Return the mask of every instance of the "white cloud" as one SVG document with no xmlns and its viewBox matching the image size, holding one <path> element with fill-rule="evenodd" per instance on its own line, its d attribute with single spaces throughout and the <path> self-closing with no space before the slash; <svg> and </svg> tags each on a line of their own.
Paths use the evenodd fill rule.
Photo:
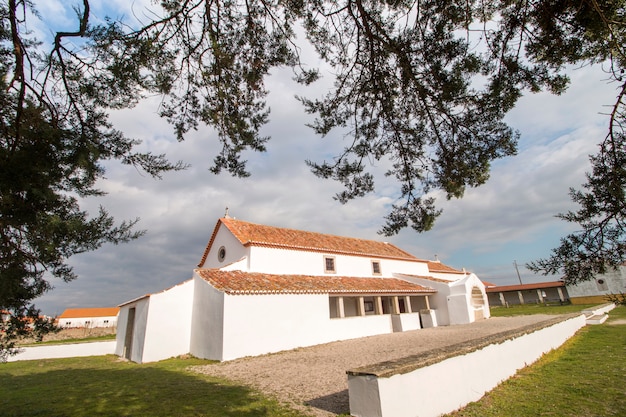
<svg viewBox="0 0 626 417">
<path fill-rule="evenodd" d="M 109 194 L 103 199 L 89 199 L 86 204 L 92 212 L 100 203 L 120 220 L 141 217 L 140 227 L 149 230 L 146 236 L 129 244 L 118 246 L 108 245 L 95 252 L 81 255 L 70 260 L 81 277 L 75 282 L 60 285 L 37 303 L 48 313 L 61 312 L 63 308 L 114 305 L 143 294 L 158 291 L 189 278 L 201 256 L 215 223 L 227 206 L 231 215 L 248 221 L 356 237 L 389 241 L 421 258 L 433 258 L 436 253 L 441 260 L 457 268 L 467 267 L 479 275 L 499 283 L 517 281 L 512 261 L 517 259 L 525 279 L 528 275 L 522 264 L 555 244 L 568 227 L 553 216 L 573 207 L 567 194 L 569 186 L 580 187 L 588 164 L 588 154 L 595 152 L 595 144 L 603 137 L 605 118 L 599 114 L 614 97 L 613 87 L 602 84 L 603 75 L 592 67 L 572 72 L 572 90 L 561 97 L 540 94 L 524 97 L 507 118 L 510 124 L 522 132 L 519 155 L 494 162 L 491 178 L 483 187 L 467 190 L 464 199 L 447 201 L 441 196 L 438 201 L 445 210 L 432 231 L 421 235 L 409 230 L 388 238 L 377 235 L 391 200 L 388 179 L 380 179 L 378 192 L 343 206 L 331 197 L 342 188 L 339 184 L 316 178 L 303 163 L 305 159 L 320 161 L 342 149 L 341 132 L 320 139 L 304 124 L 312 120 L 294 98 L 294 94 L 322 93 L 328 86 L 329 80 L 311 89 L 303 89 L 292 82 L 290 70 L 279 71 L 268 82 L 272 121 L 264 130 L 272 139 L 265 154 L 246 154 L 252 178 L 237 179 L 224 174 L 216 176 L 207 171 L 220 147 L 214 132 L 206 127 L 191 133 L 185 142 L 177 143 L 170 125 L 156 116 L 158 98 L 151 99 L 132 109 L 111 115 L 115 125 L 130 136 L 143 140 L 143 149 L 193 164 L 187 171 L 166 174 L 162 181 L 155 180 L 131 167 L 108 163 L 107 180 L 100 185 Z M 127 3 L 117 1 L 121 13 Z"/>
</svg>

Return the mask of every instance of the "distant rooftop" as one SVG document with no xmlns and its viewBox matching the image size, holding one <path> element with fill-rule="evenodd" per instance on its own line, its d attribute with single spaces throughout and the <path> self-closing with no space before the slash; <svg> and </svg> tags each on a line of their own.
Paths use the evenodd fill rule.
<svg viewBox="0 0 626 417">
<path fill-rule="evenodd" d="M 57 318 L 73 318 L 96 317 L 110 317 L 117 316 L 119 311 L 119 307 L 107 307 L 103 308 L 75 308 L 67 309 Z"/>
<path fill-rule="evenodd" d="M 486 288 L 486 293 L 493 293 L 511 291 L 519 291 L 548 288 L 565 287 L 565 283 L 562 281 L 553 281 L 551 282 L 545 282 L 533 283 L 517 285 L 495 286 L 491 286 Z"/>
</svg>

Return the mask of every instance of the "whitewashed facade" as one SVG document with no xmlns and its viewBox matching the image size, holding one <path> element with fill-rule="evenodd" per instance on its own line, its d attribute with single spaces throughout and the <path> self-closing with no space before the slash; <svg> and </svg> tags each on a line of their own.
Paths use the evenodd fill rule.
<svg viewBox="0 0 626 417">
<path fill-rule="evenodd" d="M 581 304 L 607 302 L 607 296 L 613 294 L 626 294 L 626 265 L 622 264 L 618 268 L 610 269 L 604 274 L 598 274 L 592 280 L 580 282 L 574 285 L 567 285 L 567 289 L 571 302 L 575 304 Z"/>
<path fill-rule="evenodd" d="M 122 303 L 118 326 L 116 354 L 137 362 L 148 362 L 188 353 L 201 358 L 228 360 L 340 340 L 448 324 L 467 323 L 490 316 L 484 286 L 475 275 L 455 270 L 437 262 L 421 260 L 387 243 L 257 225 L 226 217 L 219 220 L 192 279 L 170 289 Z"/>
</svg>

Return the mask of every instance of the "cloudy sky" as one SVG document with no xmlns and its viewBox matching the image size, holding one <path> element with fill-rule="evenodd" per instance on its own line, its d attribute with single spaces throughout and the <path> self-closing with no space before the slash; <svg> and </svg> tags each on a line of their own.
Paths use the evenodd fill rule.
<svg viewBox="0 0 626 417">
<path fill-rule="evenodd" d="M 184 143 L 177 143 L 170 125 L 156 116 L 158 99 L 148 100 L 133 109 L 112 114 L 110 119 L 129 136 L 143 140 L 143 147 L 155 153 L 166 153 L 172 161 L 181 160 L 192 165 L 188 170 L 167 175 L 161 180 L 155 180 L 135 168 L 109 163 L 106 178 L 97 185 L 109 195 L 85 200 L 84 207 L 95 213 L 101 204 L 120 221 L 140 217 L 139 227 L 148 231 L 141 239 L 119 246 L 107 245 L 95 252 L 78 255 L 70 260 L 80 278 L 72 283 L 53 282 L 56 288 L 35 302 L 45 314 L 58 315 L 66 308 L 114 306 L 143 294 L 159 291 L 190 278 L 217 221 L 228 206 L 230 216 L 251 222 L 375 240 L 386 240 L 422 259 L 439 259 L 450 266 L 475 272 L 482 279 L 501 285 L 519 283 L 514 261 L 524 283 L 557 279 L 535 275 L 523 267 L 525 263 L 548 255 L 560 238 L 573 229 L 553 215 L 575 208 L 568 197 L 569 186 L 579 188 L 589 167 L 588 155 L 596 152 L 596 143 L 604 136 L 607 119 L 602 114 L 617 94 L 598 66 L 571 70 L 572 85 L 567 93 L 559 97 L 541 93 L 524 97 L 507 117 L 509 124 L 522 133 L 518 155 L 495 161 L 489 181 L 481 187 L 468 190 L 463 199 L 447 201 L 440 195 L 437 201 L 444 211 L 431 231 L 420 235 L 408 229 L 391 238 L 378 235 L 392 200 L 385 193 L 390 185 L 380 180 L 376 193 L 343 206 L 331 197 L 341 189 L 339 184 L 316 178 L 305 165 L 305 159 L 320 161 L 343 145 L 341 133 L 320 139 L 304 124 L 311 121 L 295 98 L 295 94 L 314 94 L 324 89 L 324 82 L 306 91 L 291 81 L 289 71 L 275 71 L 268 83 L 271 120 L 263 132 L 272 137 L 265 154 L 246 154 L 252 177 L 244 179 L 212 175 L 208 170 L 218 149 L 216 134 L 208 127 L 192 133 Z M 54 16 L 55 20 L 45 24 L 74 26 L 64 2 L 45 2 L 38 6 L 42 16 Z M 95 4 L 92 10 L 101 17 L 105 13 Z M 124 14 L 125 4 L 120 3 L 118 16 Z"/>
</svg>

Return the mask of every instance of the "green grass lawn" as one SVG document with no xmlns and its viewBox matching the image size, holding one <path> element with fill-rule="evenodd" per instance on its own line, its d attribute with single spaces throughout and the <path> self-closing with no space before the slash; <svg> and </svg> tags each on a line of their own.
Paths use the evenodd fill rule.
<svg viewBox="0 0 626 417">
<path fill-rule="evenodd" d="M 38 346 L 47 345 L 67 344 L 76 343 L 88 343 L 93 342 L 114 341 L 116 338 L 116 334 L 109 334 L 111 335 L 93 336 L 89 336 L 78 338 L 74 338 L 54 340 L 46 340 L 39 342 L 20 343 L 20 347 Z"/>
<path fill-rule="evenodd" d="M 560 348 L 545 355 L 534 364 L 521 370 L 512 378 L 502 383 L 480 400 L 449 416 L 460 417 L 525 417 L 536 416 L 583 417 L 626 416 L 626 307 L 617 307 L 609 313 L 609 319 L 602 325 L 586 326 Z M 547 307 L 549 309 L 562 307 Z"/>
<path fill-rule="evenodd" d="M 566 314 L 579 312 L 587 308 L 595 306 L 596 304 L 585 305 L 577 304 L 555 305 L 533 304 L 526 304 L 522 305 L 512 305 L 508 307 L 498 306 L 494 306 L 490 307 L 491 315 L 494 317 L 502 317 L 520 315 L 543 314 Z"/>
<path fill-rule="evenodd" d="M 301 417 L 305 415 L 284 407 L 276 401 L 263 396 L 249 388 L 234 384 L 229 381 L 191 372 L 186 368 L 211 362 L 197 359 L 173 359 L 155 363 L 143 364 L 121 361 L 118 357 L 110 355 L 95 357 L 28 361 L 0 364 L 0 415 L 7 417 L 13 416 L 78 417 L 104 416 L 109 417 L 148 416 L 152 417 L 167 416 L 264 417 Z"/>
<path fill-rule="evenodd" d="M 140 365 L 109 356 L 0 363 L 0 415 L 4 417 L 16 416 L 75 417 L 105 416 L 110 417 L 151 416 L 280 417 L 304 417 L 302 413 L 284 407 L 278 402 L 246 387 L 217 378 L 188 371 L 189 366 L 205 364 L 211 361 L 181 358 Z M 610 312 L 610 319 L 602 325 L 587 326 L 562 347 L 548 354 L 493 390 L 480 400 L 449 416 L 460 417 L 511 417 L 540 416 L 581 417 L 626 416 L 626 307 L 619 307 Z M 494 316 L 505 315 L 546 313 L 550 314 L 569 313 L 582 310 L 587 306 L 557 306 L 549 307 L 528 305 L 517 308 L 496 308 Z"/>
</svg>

